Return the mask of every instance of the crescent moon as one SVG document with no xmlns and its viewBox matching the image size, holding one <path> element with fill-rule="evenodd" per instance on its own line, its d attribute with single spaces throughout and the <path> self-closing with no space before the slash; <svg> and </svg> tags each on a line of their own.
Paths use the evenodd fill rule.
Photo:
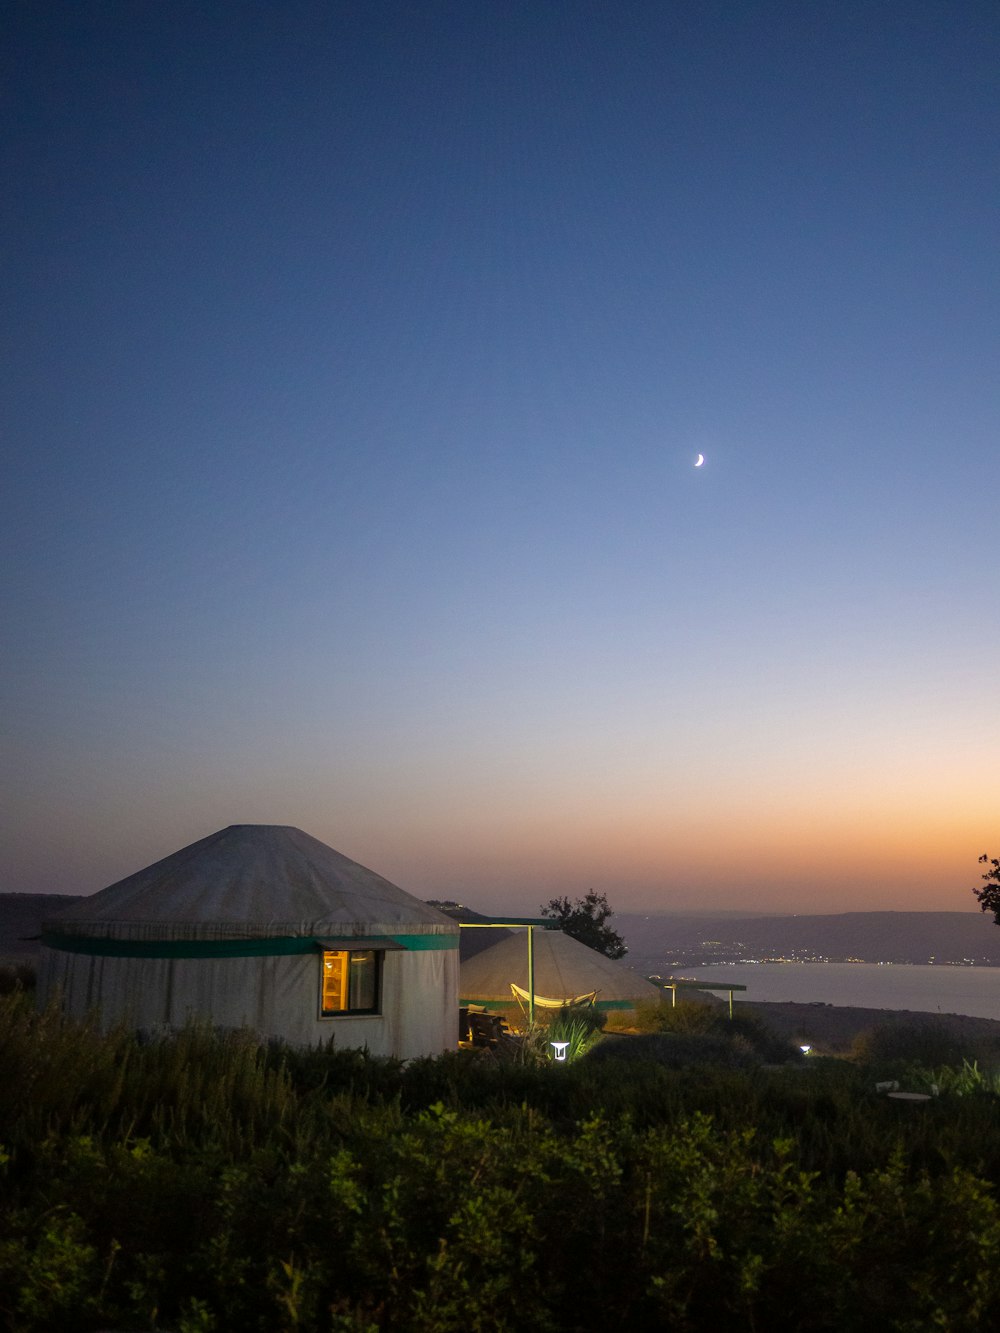
<svg viewBox="0 0 1000 1333">
<path fill-rule="evenodd" d="M 699 453 L 694 465 L 696 467 L 701 467 L 705 460 L 703 453 Z"/>
</svg>

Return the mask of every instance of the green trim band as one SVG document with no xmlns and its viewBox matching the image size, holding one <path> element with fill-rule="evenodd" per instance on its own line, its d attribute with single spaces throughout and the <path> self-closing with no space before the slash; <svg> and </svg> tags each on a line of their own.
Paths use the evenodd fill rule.
<svg viewBox="0 0 1000 1333">
<path fill-rule="evenodd" d="M 314 954 L 323 948 L 322 942 L 315 937 L 281 937 L 235 940 L 127 940 L 43 932 L 40 942 L 47 947 L 66 952 L 98 956 L 142 958 L 192 958 L 213 959 Z M 365 948 L 378 947 L 378 941 L 384 941 L 386 948 L 401 948 L 406 951 L 451 950 L 458 948 L 458 935 L 442 934 L 426 935 L 401 934 L 392 936 L 364 937 Z"/>
</svg>

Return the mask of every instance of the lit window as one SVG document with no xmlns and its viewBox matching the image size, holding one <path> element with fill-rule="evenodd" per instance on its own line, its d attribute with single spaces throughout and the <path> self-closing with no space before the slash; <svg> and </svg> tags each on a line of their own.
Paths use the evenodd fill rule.
<svg viewBox="0 0 1000 1333">
<path fill-rule="evenodd" d="M 371 1014 L 379 1012 L 379 979 L 381 955 L 379 951 L 369 950 L 325 950 L 322 954 L 321 993 L 321 1017 L 349 1014 Z"/>
</svg>

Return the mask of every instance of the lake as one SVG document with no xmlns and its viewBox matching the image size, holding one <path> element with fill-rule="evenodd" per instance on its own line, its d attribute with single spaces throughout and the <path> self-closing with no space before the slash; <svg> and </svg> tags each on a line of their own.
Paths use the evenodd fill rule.
<svg viewBox="0 0 1000 1333">
<path fill-rule="evenodd" d="M 825 963 L 819 962 L 779 964 L 753 963 L 699 967 L 683 974 L 700 980 L 745 985 L 747 989 L 733 998 L 764 1002 L 827 1003 L 832 1005 L 936 1013 L 949 1013 L 1000 1020 L 1000 968 L 973 966 Z"/>
</svg>

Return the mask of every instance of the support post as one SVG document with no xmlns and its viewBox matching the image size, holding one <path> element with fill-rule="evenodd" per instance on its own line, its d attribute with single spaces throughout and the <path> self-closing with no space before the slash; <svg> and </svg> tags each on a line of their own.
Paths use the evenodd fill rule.
<svg viewBox="0 0 1000 1333">
<path fill-rule="evenodd" d="M 534 956 L 533 938 L 534 926 L 529 925 L 527 929 L 527 955 L 528 977 L 529 1007 L 529 1024 L 533 1025 L 534 1021 L 535 999 Z"/>
</svg>

